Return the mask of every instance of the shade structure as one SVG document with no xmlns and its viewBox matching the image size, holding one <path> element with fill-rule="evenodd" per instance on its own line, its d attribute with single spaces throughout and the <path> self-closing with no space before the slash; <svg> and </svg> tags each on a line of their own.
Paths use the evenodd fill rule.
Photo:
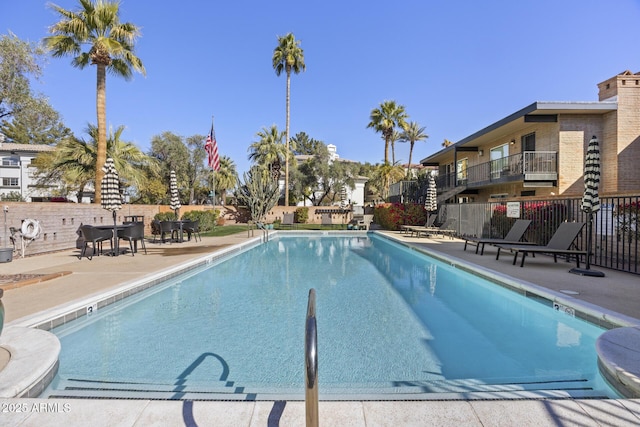
<svg viewBox="0 0 640 427">
<path fill-rule="evenodd" d="M 343 185 L 340 189 L 339 193 L 340 201 L 340 208 L 345 209 L 347 206 L 347 194 L 346 187 Z"/>
<path fill-rule="evenodd" d="M 585 160 L 584 179 L 584 192 L 581 205 L 581 209 L 587 214 L 597 212 L 600 208 L 599 193 L 598 195 L 600 178 L 600 158 L 599 143 L 596 137 L 594 135 L 589 143 L 587 153 Z"/>
<path fill-rule="evenodd" d="M 175 213 L 178 220 L 178 212 L 181 207 L 179 196 L 175 171 L 172 170 L 170 174 L 170 207 Z"/>
<path fill-rule="evenodd" d="M 101 181 L 100 189 L 101 195 L 101 206 L 102 208 L 112 212 L 114 224 L 114 230 L 113 234 L 114 242 L 114 255 L 117 256 L 119 251 L 116 224 L 116 212 L 121 209 L 122 201 L 120 190 L 119 176 L 112 158 L 107 158 L 102 169 L 105 174 L 104 175 Z"/>
<path fill-rule="evenodd" d="M 438 210 L 437 203 L 437 191 L 436 184 L 434 176 L 430 173 L 428 176 L 428 182 L 426 195 L 425 200 L 425 209 L 429 212 L 434 212 Z"/>
<path fill-rule="evenodd" d="M 599 143 L 596 136 L 593 135 L 588 145 L 585 161 L 584 176 L 584 191 L 581 204 L 581 210 L 587 214 L 587 243 L 586 268 L 582 269 L 578 268 L 571 269 L 570 272 L 576 274 L 595 277 L 603 277 L 604 273 L 597 271 L 591 270 L 590 265 L 591 248 L 592 244 L 593 218 L 593 214 L 600 209 L 599 193 L 600 171 L 600 158 Z"/>
</svg>

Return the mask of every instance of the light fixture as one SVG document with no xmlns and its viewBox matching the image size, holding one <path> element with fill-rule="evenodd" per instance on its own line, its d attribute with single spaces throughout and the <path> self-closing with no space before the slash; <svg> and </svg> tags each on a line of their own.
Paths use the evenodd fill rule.
<svg viewBox="0 0 640 427">
<path fill-rule="evenodd" d="M 515 139 L 512 139 L 510 142 L 511 145 L 514 145 L 516 143 Z"/>
<path fill-rule="evenodd" d="M 478 156 L 483 156 L 484 153 L 482 149 L 479 149 L 478 152 Z"/>
</svg>

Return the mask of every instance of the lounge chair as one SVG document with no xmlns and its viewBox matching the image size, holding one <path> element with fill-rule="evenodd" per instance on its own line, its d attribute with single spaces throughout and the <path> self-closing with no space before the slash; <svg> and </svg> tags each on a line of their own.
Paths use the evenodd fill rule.
<svg viewBox="0 0 640 427">
<path fill-rule="evenodd" d="M 580 255 L 587 255 L 587 250 L 572 250 L 570 248 L 584 226 L 585 222 L 565 222 L 560 225 L 549 241 L 547 245 L 525 245 L 517 244 L 513 245 L 501 244 L 495 246 L 499 249 L 495 258 L 498 260 L 502 249 L 509 250 L 514 253 L 513 265 L 516 264 L 518 253 L 522 253 L 522 258 L 520 266 L 523 267 L 525 260 L 527 254 L 545 253 L 552 254 L 554 258 L 554 262 L 557 262 L 557 255 L 575 255 L 576 259 L 576 264 L 579 269 L 580 265 Z"/>
<path fill-rule="evenodd" d="M 476 255 L 481 248 L 480 255 L 483 255 L 485 244 L 531 244 L 526 242 L 521 242 L 525 232 L 531 224 L 531 220 L 518 219 L 512 226 L 511 228 L 504 238 L 488 238 L 464 237 L 465 243 L 464 248 L 465 252 L 468 244 L 476 246 Z"/>
<path fill-rule="evenodd" d="M 424 227 L 416 230 L 418 238 L 421 234 L 429 235 L 433 235 L 442 234 L 442 236 L 449 235 L 449 237 L 453 239 L 453 235 L 456 233 L 456 229 L 454 228 L 456 221 L 454 218 L 449 218 L 442 224 L 438 226 L 430 227 Z"/>
<path fill-rule="evenodd" d="M 428 216 L 426 221 L 423 226 L 417 225 L 401 225 L 401 231 L 405 234 L 410 234 L 411 236 L 421 230 L 428 228 L 432 228 L 437 217 L 436 213 Z"/>
</svg>

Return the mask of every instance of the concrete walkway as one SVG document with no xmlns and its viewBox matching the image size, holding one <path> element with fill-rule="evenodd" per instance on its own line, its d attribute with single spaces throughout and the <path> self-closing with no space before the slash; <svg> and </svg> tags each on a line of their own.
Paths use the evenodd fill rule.
<svg viewBox="0 0 640 427">
<path fill-rule="evenodd" d="M 544 426 L 548 425 L 611 426 L 640 425 L 640 400 L 623 399 L 619 400 L 553 400 L 382 402 L 320 402 L 320 424 L 332 426 L 403 426 L 408 425 L 433 426 Z M 43 311 L 54 310 L 71 302 L 113 290 L 125 283 L 248 240 L 247 233 L 240 234 L 221 238 L 203 238 L 202 242 L 187 242 L 180 244 L 147 244 L 148 254 L 139 253 L 134 257 L 129 255 L 78 260 L 76 250 L 24 258 L 0 265 L 0 274 L 57 274 L 55 278 L 32 284 L 6 284 L 3 300 L 6 310 L 6 327 L 19 324 Z M 299 426 L 305 423 L 305 402 L 231 402 L 74 399 L 0 399 L 0 426 L 41 426 L 46 425 L 87 426 L 170 426 L 174 425 L 199 426 Z M 397 233 L 388 234 L 423 249 L 436 251 L 451 259 L 461 259 L 499 275 L 530 283 L 571 299 L 576 299 L 596 312 L 610 314 L 626 324 L 640 324 L 640 276 L 605 270 L 606 278 L 592 278 L 567 273 L 573 265 L 560 260 L 557 265 L 547 257 L 528 258 L 524 268 L 511 265 L 512 258 L 506 255 L 496 262 L 494 249 L 486 248 L 484 256 L 476 255 L 473 248 L 465 252 L 461 241 L 439 238 L 410 238 Z"/>
</svg>

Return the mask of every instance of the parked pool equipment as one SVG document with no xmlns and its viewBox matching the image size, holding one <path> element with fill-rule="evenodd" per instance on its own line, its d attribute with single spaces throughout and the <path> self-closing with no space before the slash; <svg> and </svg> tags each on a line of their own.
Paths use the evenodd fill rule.
<svg viewBox="0 0 640 427">
<path fill-rule="evenodd" d="M 4 214 L 4 234 L 3 243 L 4 247 L 0 249 L 0 263 L 8 262 L 12 262 L 13 248 L 8 246 L 7 218 L 8 206 L 5 205 L 3 208 Z"/>
</svg>

